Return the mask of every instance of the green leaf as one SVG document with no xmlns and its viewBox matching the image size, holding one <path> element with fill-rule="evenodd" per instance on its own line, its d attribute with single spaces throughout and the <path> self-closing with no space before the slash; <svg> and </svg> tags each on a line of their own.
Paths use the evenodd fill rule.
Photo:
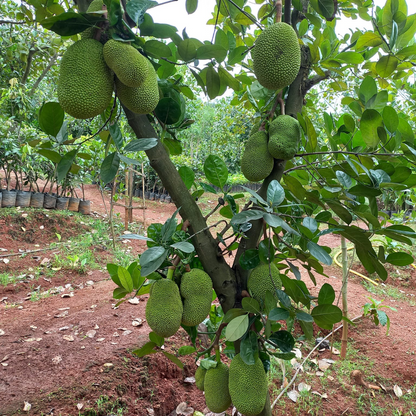
<svg viewBox="0 0 416 416">
<path fill-rule="evenodd" d="M 133 290 L 133 282 L 130 274 L 127 269 L 119 265 L 118 270 L 118 277 L 124 289 L 128 291 L 128 292 L 132 292 Z"/>
<path fill-rule="evenodd" d="M 352 222 L 353 218 L 349 211 L 343 206 L 338 202 L 334 201 L 326 201 L 327 204 L 332 211 L 342 219 L 345 223 L 349 224 Z"/>
<path fill-rule="evenodd" d="M 350 51 L 346 52 L 339 53 L 335 58 L 343 61 L 349 64 L 353 64 L 353 65 L 357 64 L 361 64 L 364 60 L 363 56 L 359 53 Z"/>
<path fill-rule="evenodd" d="M 145 44 L 143 48 L 146 53 L 154 57 L 158 58 L 162 58 L 162 57 L 166 58 L 171 56 L 173 54 L 172 53 L 171 49 L 167 45 L 160 41 L 156 40 L 148 40 Z"/>
<path fill-rule="evenodd" d="M 387 262 L 396 266 L 405 266 L 409 265 L 413 263 L 413 257 L 407 253 L 403 252 L 394 252 L 396 253 L 392 253 L 387 256 L 386 261 Z"/>
<path fill-rule="evenodd" d="M 141 274 L 143 276 L 147 276 L 151 273 L 157 270 L 162 264 L 166 258 L 168 254 L 168 250 L 163 247 L 159 246 L 155 246 L 148 249 L 140 256 Z"/>
<path fill-rule="evenodd" d="M 194 183 L 195 177 L 194 171 L 190 168 L 186 166 L 181 166 L 178 171 L 181 178 L 188 190 L 192 187 L 193 183 Z"/>
<path fill-rule="evenodd" d="M 269 185 L 267 189 L 267 201 L 270 206 L 275 207 L 279 206 L 283 201 L 285 198 L 285 192 L 283 188 L 277 180 L 272 180 Z"/>
<path fill-rule="evenodd" d="M 358 50 L 369 47 L 375 47 L 380 45 L 384 42 L 383 41 L 380 35 L 373 32 L 367 31 L 357 39 L 356 48 Z"/>
<path fill-rule="evenodd" d="M 250 270 L 258 266 L 260 263 L 259 253 L 257 249 L 249 249 L 244 251 L 240 257 L 239 262 L 241 266 L 244 270 Z"/>
<path fill-rule="evenodd" d="M 165 124 L 170 125 L 177 123 L 184 115 L 182 112 L 182 108 L 180 104 L 174 99 L 170 97 L 163 97 L 159 102 L 156 107 L 155 112 L 156 116 Z"/>
<path fill-rule="evenodd" d="M 169 353 L 165 351 L 162 351 L 163 354 L 171 361 L 175 364 L 181 369 L 183 369 L 184 365 L 183 364 L 177 357 L 172 354 Z"/>
<path fill-rule="evenodd" d="M 322 247 L 315 243 L 311 241 L 308 241 L 307 246 L 308 249 L 313 256 L 318 260 L 323 263 L 327 265 L 331 265 L 332 263 L 332 259 L 329 255 Z"/>
<path fill-rule="evenodd" d="M 101 16 L 95 16 L 91 14 L 85 14 L 87 13 L 80 14 L 73 12 L 67 12 L 42 20 L 40 23 L 44 28 L 52 31 L 56 33 L 61 36 L 70 36 L 74 35 L 83 31 L 89 27 L 93 26 L 100 22 L 104 22 L 104 18 Z"/>
<path fill-rule="evenodd" d="M 185 39 L 178 44 L 177 50 L 180 57 L 184 62 L 192 61 L 196 58 L 197 54 L 197 50 L 202 44 L 198 39 L 190 38 L 186 39 Z"/>
<path fill-rule="evenodd" d="M 362 115 L 360 123 L 360 128 L 364 142 L 371 148 L 375 148 L 380 140 L 378 133 L 378 129 L 383 127 L 382 117 L 379 112 L 373 109 L 366 109 Z"/>
<path fill-rule="evenodd" d="M 39 111 L 39 127 L 47 134 L 56 137 L 60 131 L 64 121 L 65 114 L 62 108 L 59 103 L 55 102 L 48 102 L 43 104 Z"/>
<path fill-rule="evenodd" d="M 152 8 L 158 5 L 157 1 L 141 0 L 131 0 L 127 2 L 126 8 L 126 12 L 133 21 L 139 26 L 144 20 L 144 15 L 148 9 Z"/>
<path fill-rule="evenodd" d="M 162 347 L 164 344 L 164 337 L 158 335 L 154 332 L 150 332 L 149 335 L 149 337 L 150 341 L 154 342 L 157 346 Z"/>
<path fill-rule="evenodd" d="M 218 69 L 218 73 L 220 77 L 220 82 L 224 83 L 230 87 L 235 91 L 239 91 L 241 89 L 241 85 L 239 81 L 235 78 L 227 71 L 224 68 L 220 67 Z"/>
<path fill-rule="evenodd" d="M 157 344 L 153 342 L 147 342 L 147 343 L 143 345 L 140 349 L 133 350 L 132 353 L 137 356 L 140 357 L 142 357 L 146 355 L 152 354 L 157 352 L 157 351 L 153 349 L 157 346 Z"/>
<path fill-rule="evenodd" d="M 124 149 L 125 152 L 135 152 L 148 150 L 156 146 L 158 142 L 158 138 L 144 138 L 140 139 L 134 139 L 127 144 Z"/>
<path fill-rule="evenodd" d="M 346 173 L 342 171 L 336 171 L 336 175 L 338 180 L 343 187 L 347 189 L 349 189 L 352 185 L 352 180 L 350 176 Z"/>
<path fill-rule="evenodd" d="M 225 164 L 221 158 L 215 155 L 209 155 L 204 164 L 204 172 L 207 179 L 210 183 L 222 189 L 226 183 L 228 176 L 228 170 Z"/>
<path fill-rule="evenodd" d="M 233 225 L 244 224 L 250 221 L 257 220 L 263 218 L 264 213 L 262 211 L 256 210 L 251 210 L 249 211 L 243 211 L 237 214 L 232 218 L 231 223 Z"/>
<path fill-rule="evenodd" d="M 186 10 L 188 14 L 192 14 L 196 11 L 198 4 L 198 0 L 186 0 Z"/>
<path fill-rule="evenodd" d="M 244 338 L 241 342 L 240 347 L 240 355 L 245 364 L 250 365 L 254 365 L 256 361 L 256 357 L 258 353 L 258 341 L 257 336 L 254 331 L 249 331 L 248 336 Z"/>
<path fill-rule="evenodd" d="M 293 337 L 290 332 L 283 330 L 282 330 L 272 334 L 269 339 L 274 342 L 278 346 L 281 351 L 286 353 L 290 353 L 294 347 L 295 343 L 295 341 Z"/>
<path fill-rule="evenodd" d="M 109 127 L 109 131 L 111 136 L 118 151 L 120 151 L 123 146 L 123 139 L 121 131 L 118 125 L 118 123 L 115 123 Z"/>
<path fill-rule="evenodd" d="M 78 149 L 73 149 L 73 150 L 64 155 L 59 162 L 57 166 L 57 181 L 60 182 L 65 178 L 71 167 L 77 154 Z"/>
<path fill-rule="evenodd" d="M 185 253 L 191 253 L 195 251 L 195 249 L 193 245 L 191 243 L 182 241 L 183 242 L 178 242 L 171 245 L 172 248 L 177 249 L 184 252 Z"/>
<path fill-rule="evenodd" d="M 321 287 L 321 288 L 318 295 L 318 304 L 320 305 L 331 304 L 334 302 L 335 298 L 335 292 L 333 288 L 330 284 L 326 283 Z"/>
<path fill-rule="evenodd" d="M 357 185 L 351 188 L 347 191 L 353 195 L 360 196 L 364 196 L 368 197 L 369 196 L 373 196 L 375 197 L 381 195 L 382 192 L 378 189 L 363 185 Z"/>
<path fill-rule="evenodd" d="M 316 324 L 320 327 L 326 329 L 331 329 L 334 324 L 341 321 L 342 317 L 342 311 L 338 307 L 334 305 L 325 304 L 323 305 L 319 305 L 314 308 L 311 313 L 314 319 Z"/>
<path fill-rule="evenodd" d="M 242 61 L 246 55 L 245 54 L 247 47 L 245 46 L 238 46 L 238 47 L 230 51 L 228 58 L 228 65 L 232 66 Z"/>
<path fill-rule="evenodd" d="M 317 222 L 314 218 L 310 217 L 305 217 L 303 220 L 302 224 L 307 228 L 313 233 L 315 233 L 316 230 L 317 232 L 318 226 Z"/>
<path fill-rule="evenodd" d="M 399 118 L 396 111 L 393 107 L 389 106 L 385 106 L 387 107 L 384 107 L 382 115 L 384 124 L 387 129 L 390 133 L 394 133 L 397 129 L 399 125 Z"/>
<path fill-rule="evenodd" d="M 275 307 L 269 312 L 268 317 L 269 320 L 274 321 L 286 320 L 289 318 L 290 314 L 288 310 L 279 307 Z"/>
<path fill-rule="evenodd" d="M 224 325 L 226 323 L 228 323 L 235 318 L 242 315 L 246 315 L 247 313 L 243 309 L 239 308 L 234 308 L 229 310 L 228 310 L 226 314 L 224 315 L 222 323 L 223 321 Z"/>
<path fill-rule="evenodd" d="M 297 310 L 295 316 L 297 320 L 305 322 L 314 322 L 314 321 L 313 317 L 309 314 L 303 311 Z"/>
<path fill-rule="evenodd" d="M 218 74 L 212 66 L 207 67 L 206 78 L 206 82 L 207 92 L 210 99 L 213 99 L 219 95 L 220 89 L 220 78 Z"/>
<path fill-rule="evenodd" d="M 223 47 L 219 45 L 213 44 L 204 44 L 198 48 L 196 54 L 196 58 L 200 60 L 210 59 L 214 59 L 218 62 L 222 62 L 225 58 L 227 54 L 227 50 Z"/>
<path fill-rule="evenodd" d="M 231 320 L 228 324 L 226 328 L 226 332 L 225 334 L 227 341 L 234 342 L 241 338 L 247 331 L 249 323 L 249 319 L 248 314 L 238 316 Z"/>
<path fill-rule="evenodd" d="M 112 181 L 115 177 L 119 168 L 120 160 L 120 158 L 117 152 L 112 152 L 114 153 L 109 154 L 104 160 L 101 166 L 100 172 L 100 176 L 103 183 L 106 184 Z"/>
<path fill-rule="evenodd" d="M 256 299 L 252 298 L 244 297 L 242 300 L 242 306 L 245 311 L 256 314 L 260 313 L 260 305 L 258 301 Z"/>
<path fill-rule="evenodd" d="M 391 55 L 387 55 L 380 58 L 376 65 L 376 71 L 378 75 L 384 78 L 388 77 L 395 71 L 397 67 L 399 62 L 397 58 Z"/>
<path fill-rule="evenodd" d="M 373 96 L 377 94 L 377 86 L 375 81 L 373 77 L 369 76 L 367 76 L 363 81 L 361 84 L 359 91 L 359 97 L 363 104 L 365 105 Z"/>
<path fill-rule="evenodd" d="M 130 293 L 122 287 L 117 287 L 113 292 L 113 298 L 116 299 L 121 299 L 123 298 Z"/>
<path fill-rule="evenodd" d="M 178 354 L 183 356 L 184 355 L 188 355 L 193 353 L 196 352 L 196 348 L 193 346 L 183 346 L 179 348 L 178 353 Z"/>
</svg>

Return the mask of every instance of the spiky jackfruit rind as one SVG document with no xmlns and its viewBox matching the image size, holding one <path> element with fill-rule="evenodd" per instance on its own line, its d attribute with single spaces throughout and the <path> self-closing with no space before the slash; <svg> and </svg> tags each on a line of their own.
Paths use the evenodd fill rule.
<svg viewBox="0 0 416 416">
<path fill-rule="evenodd" d="M 247 287 L 253 298 L 261 303 L 265 301 L 266 292 L 269 291 L 274 294 L 274 295 L 277 300 L 276 289 L 280 290 L 282 287 L 282 283 L 279 272 L 278 268 L 271 262 L 269 271 L 269 264 L 262 264 L 253 269 L 250 273 L 247 283 Z M 271 273 L 272 281 L 270 275 Z"/>
<path fill-rule="evenodd" d="M 206 404 L 210 411 L 216 413 L 225 412 L 231 404 L 231 398 L 229 392 L 229 369 L 227 365 L 223 363 L 219 363 L 215 368 L 211 368 L 205 373 L 204 387 Z"/>
<path fill-rule="evenodd" d="M 283 22 L 279 22 L 265 29 L 259 36 L 252 51 L 253 67 L 255 75 L 258 81 L 263 87 L 274 90 L 279 90 L 291 84 L 294 80 L 299 72 L 301 60 L 301 53 L 298 39 L 295 31 L 291 26 Z"/>
<path fill-rule="evenodd" d="M 270 125 L 269 130 L 269 137 L 268 148 L 269 152 L 275 159 L 286 160 L 292 159 L 296 153 L 297 153 L 301 137 L 301 130 L 299 122 L 294 118 L 288 115 L 281 115 L 274 120 Z"/>
<path fill-rule="evenodd" d="M 181 279 L 180 290 L 183 300 L 183 309 L 182 324 L 188 326 L 193 326 L 198 325 L 206 318 L 210 311 L 212 298 L 212 281 L 209 275 L 204 271 L 200 269 L 193 269 L 189 272 L 184 273 Z"/>
<path fill-rule="evenodd" d="M 117 94 L 123 105 L 133 112 L 139 114 L 147 114 L 152 112 L 156 107 L 159 101 L 159 90 L 157 80 L 157 75 L 152 64 L 147 59 L 147 63 L 149 71 L 148 75 L 140 87 L 129 87 L 125 85 L 119 80 L 116 77 L 116 82 Z"/>
<path fill-rule="evenodd" d="M 119 80 L 125 85 L 129 87 L 138 87 L 142 85 L 149 73 L 149 67 L 147 63 L 148 61 L 139 51 L 132 46 L 126 43 L 112 39 L 105 43 L 103 51 L 105 60 L 110 69 L 113 70 Z"/>
<path fill-rule="evenodd" d="M 110 103 L 113 91 L 113 74 L 104 61 L 103 52 L 103 45 L 98 41 L 91 39 L 81 39 L 70 46 L 65 53 L 61 61 L 57 92 L 59 102 L 66 113 L 78 119 L 85 119 L 95 117 L 104 111 Z"/>
<path fill-rule="evenodd" d="M 255 365 L 246 365 L 238 353 L 231 362 L 229 376 L 229 391 L 233 404 L 240 413 L 246 416 L 254 416 L 259 414 L 263 409 L 265 405 L 268 390 L 266 374 L 262 362 L 258 357 L 255 361 Z"/>
<path fill-rule="evenodd" d="M 241 170 L 246 179 L 252 182 L 257 182 L 262 180 L 269 176 L 273 169 L 274 161 L 268 150 L 268 137 L 265 131 L 259 131 L 248 138 L 241 161 Z"/>
<path fill-rule="evenodd" d="M 199 366 L 195 373 L 195 383 L 198 389 L 202 391 L 204 391 L 204 383 L 205 377 L 207 370 L 200 366 Z"/>
<path fill-rule="evenodd" d="M 172 280 L 166 279 L 160 279 L 153 283 L 149 292 L 150 296 L 147 302 L 145 314 L 147 322 L 151 329 L 158 335 L 165 338 L 174 335 L 180 327 L 183 310 L 183 308 L 178 286 Z"/>
</svg>

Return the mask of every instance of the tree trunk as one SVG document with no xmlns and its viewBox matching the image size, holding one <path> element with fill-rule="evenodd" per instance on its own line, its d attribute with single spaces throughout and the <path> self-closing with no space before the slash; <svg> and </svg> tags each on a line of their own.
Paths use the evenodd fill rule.
<svg viewBox="0 0 416 416">
<path fill-rule="evenodd" d="M 223 309 L 225 312 L 234 307 L 237 291 L 236 280 L 233 272 L 219 252 L 218 244 L 213 237 L 199 208 L 183 182 L 179 174 L 171 160 L 162 143 L 159 141 L 156 147 L 146 151 L 151 167 L 156 171 L 164 186 L 171 196 L 176 206 L 180 209 L 179 213 L 184 221 L 189 220 L 191 234 L 194 234 L 193 241 L 198 256 L 205 270 L 210 276 L 213 282 L 214 289 L 217 295 Z M 158 137 L 146 116 L 137 115 L 126 108 L 124 108 L 129 124 L 138 138 L 145 138 Z"/>
</svg>

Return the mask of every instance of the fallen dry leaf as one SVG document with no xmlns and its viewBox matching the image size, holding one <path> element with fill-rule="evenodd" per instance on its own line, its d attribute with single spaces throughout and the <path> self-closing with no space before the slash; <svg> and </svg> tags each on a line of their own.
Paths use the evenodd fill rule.
<svg viewBox="0 0 416 416">
<path fill-rule="evenodd" d="M 99 338 L 95 341 L 100 342 L 101 342 L 105 340 L 105 338 Z"/>
<path fill-rule="evenodd" d="M 189 416 L 193 414 L 194 410 L 192 407 L 188 407 L 187 403 L 185 402 L 183 402 L 179 404 L 176 409 L 176 414 L 178 415 Z"/>
<path fill-rule="evenodd" d="M 54 356 L 56 357 L 52 358 L 52 363 L 56 365 L 60 363 L 62 360 L 62 356 L 58 355 L 59 356 Z"/>
<path fill-rule="evenodd" d="M 395 394 L 398 398 L 402 397 L 403 393 L 401 388 L 397 385 L 394 385 L 393 389 Z"/>
<path fill-rule="evenodd" d="M 71 335 L 65 335 L 64 334 L 63 339 L 67 341 L 72 342 L 74 341 L 74 337 Z"/>
<path fill-rule="evenodd" d="M 190 384 L 194 384 L 196 382 L 195 377 L 187 377 L 184 379 L 184 383 Z"/>
<path fill-rule="evenodd" d="M 319 360 L 318 362 L 318 366 L 321 371 L 324 371 L 328 369 L 331 365 L 331 363 L 330 363 L 326 360 Z"/>
<path fill-rule="evenodd" d="M 89 330 L 85 335 L 90 338 L 94 338 L 95 334 L 96 336 L 96 331 L 94 330 Z"/>
<path fill-rule="evenodd" d="M 319 377 L 323 377 L 324 376 L 324 372 L 320 371 L 316 371 L 315 374 L 315 375 Z"/>
<path fill-rule="evenodd" d="M 133 320 L 132 323 L 133 326 L 136 327 L 143 325 L 143 320 L 141 318 L 137 318 Z"/>
<path fill-rule="evenodd" d="M 24 341 L 26 342 L 32 342 L 36 341 L 38 342 L 42 340 L 42 338 L 29 338 Z"/>
<path fill-rule="evenodd" d="M 1 329 L 0 330 L 0 336 L 4 335 L 5 333 L 5 331 Z"/>
<path fill-rule="evenodd" d="M 11 261 L 9 259 L 5 258 L 4 257 L 3 261 L 6 265 L 7 264 Z"/>
<path fill-rule="evenodd" d="M 139 298 L 135 297 L 135 298 L 130 299 L 129 298 L 128 303 L 135 305 L 139 304 L 140 301 Z"/>
<path fill-rule="evenodd" d="M 28 402 L 24 401 L 24 404 L 23 411 L 29 412 L 31 409 L 31 404 Z"/>
<path fill-rule="evenodd" d="M 82 403 L 78 403 L 76 406 L 78 410 L 81 410 L 82 409 L 84 405 Z"/>
<path fill-rule="evenodd" d="M 335 355 L 340 355 L 340 351 L 334 347 L 332 347 L 331 352 Z"/>
<path fill-rule="evenodd" d="M 294 390 L 291 390 L 291 391 L 287 393 L 288 397 L 294 402 L 296 403 L 299 396 L 300 395 L 298 391 Z"/>
<path fill-rule="evenodd" d="M 103 366 L 107 368 L 111 368 L 115 365 L 112 363 L 105 363 Z"/>
<path fill-rule="evenodd" d="M 309 391 L 311 390 L 311 386 L 305 383 L 301 382 L 298 386 L 298 387 L 299 392 L 305 391 Z"/>
</svg>

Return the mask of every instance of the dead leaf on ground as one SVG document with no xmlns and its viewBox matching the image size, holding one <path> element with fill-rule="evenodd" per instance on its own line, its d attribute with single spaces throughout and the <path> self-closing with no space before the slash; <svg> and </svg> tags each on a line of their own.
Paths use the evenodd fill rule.
<svg viewBox="0 0 416 416">
<path fill-rule="evenodd" d="M 53 316 L 56 318 L 62 318 L 68 315 L 68 311 L 66 310 L 61 313 Z"/>
<path fill-rule="evenodd" d="M 301 382 L 298 386 L 298 387 L 299 392 L 305 391 L 309 391 L 311 390 L 311 386 L 305 383 Z"/>
<path fill-rule="evenodd" d="M 95 334 L 96 336 L 96 331 L 94 330 L 89 330 L 85 335 L 90 338 L 94 338 Z"/>
<path fill-rule="evenodd" d="M 403 395 L 402 389 L 397 385 L 394 385 L 393 389 L 396 396 L 399 398 Z"/>
<path fill-rule="evenodd" d="M 335 355 L 340 355 L 340 351 L 334 347 L 332 347 L 331 352 Z"/>
<path fill-rule="evenodd" d="M 81 410 L 83 407 L 84 406 L 83 403 L 78 403 L 76 406 L 78 410 Z"/>
<path fill-rule="evenodd" d="M 128 302 L 129 303 L 133 305 L 135 305 L 139 304 L 140 301 L 139 298 L 135 297 L 136 298 L 129 299 Z"/>
<path fill-rule="evenodd" d="M 133 320 L 132 323 L 133 326 L 136 327 L 143 325 L 144 320 L 140 318 L 137 318 Z"/>
<path fill-rule="evenodd" d="M 24 404 L 23 411 L 29 412 L 31 409 L 31 404 L 28 402 L 24 401 Z"/>
<path fill-rule="evenodd" d="M 300 393 L 299 392 L 295 390 L 291 390 L 291 391 L 287 393 L 288 396 L 292 401 L 296 403 L 298 398 L 300 395 Z"/>
<path fill-rule="evenodd" d="M 9 356 L 7 355 L 5 356 L 4 357 L 1 361 L 0 359 L 0 363 L 1 362 L 7 361 L 9 358 Z"/>
<path fill-rule="evenodd" d="M 187 403 L 185 402 L 183 402 L 179 404 L 176 409 L 176 414 L 178 415 L 189 416 L 193 414 L 194 410 L 192 407 L 188 407 Z"/>
<path fill-rule="evenodd" d="M 29 338 L 24 341 L 26 342 L 32 342 L 36 341 L 38 342 L 42 340 L 42 338 Z"/>
<path fill-rule="evenodd" d="M 184 379 L 184 383 L 190 384 L 194 384 L 196 382 L 195 377 L 187 377 Z"/>
<path fill-rule="evenodd" d="M 319 377 L 323 377 L 324 376 L 324 372 L 320 371 L 316 371 L 315 374 L 315 375 Z"/>
<path fill-rule="evenodd" d="M 100 342 L 101 342 L 105 340 L 105 338 L 99 338 L 95 341 Z"/>
<path fill-rule="evenodd" d="M 328 397 L 329 396 L 325 393 L 322 394 L 317 391 L 312 391 L 311 393 L 316 395 L 324 399 L 327 399 Z"/>
<path fill-rule="evenodd" d="M 326 370 L 330 367 L 332 363 L 330 363 L 326 360 L 319 360 L 318 362 L 318 366 L 320 370 L 324 372 Z"/>
<path fill-rule="evenodd" d="M 1 329 L 0 330 L 0 336 L 5 335 L 5 331 Z"/>
<path fill-rule="evenodd" d="M 56 365 L 59 364 L 62 360 L 62 356 L 59 355 L 52 358 L 52 363 Z"/>
<path fill-rule="evenodd" d="M 63 339 L 67 341 L 72 342 L 74 341 L 74 337 L 71 335 L 65 335 L 64 334 Z"/>
</svg>

